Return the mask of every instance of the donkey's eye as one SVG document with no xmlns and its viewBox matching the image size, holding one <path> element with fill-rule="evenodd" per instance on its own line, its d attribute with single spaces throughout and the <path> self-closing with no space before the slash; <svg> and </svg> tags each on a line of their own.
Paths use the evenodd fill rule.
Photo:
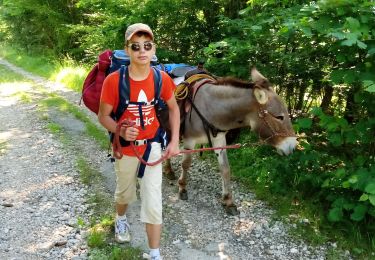
<svg viewBox="0 0 375 260">
<path fill-rule="evenodd" d="M 276 116 L 277 119 L 283 121 L 284 120 L 284 116 L 282 115 L 278 115 L 280 116 Z"/>
</svg>

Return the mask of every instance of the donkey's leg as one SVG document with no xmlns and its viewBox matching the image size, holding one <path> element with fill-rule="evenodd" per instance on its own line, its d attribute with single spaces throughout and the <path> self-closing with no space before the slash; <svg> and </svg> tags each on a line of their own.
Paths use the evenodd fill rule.
<svg viewBox="0 0 375 260">
<path fill-rule="evenodd" d="M 192 159 L 192 155 L 190 154 L 183 154 L 183 158 L 181 166 L 182 168 L 182 172 L 180 176 L 178 181 L 179 189 L 179 198 L 182 200 L 186 200 L 188 199 L 188 195 L 186 187 L 187 186 L 188 170 L 190 167 Z M 194 149 L 195 143 L 195 141 L 191 139 L 185 139 L 184 142 L 184 148 L 187 149 Z"/>
<path fill-rule="evenodd" d="M 226 212 L 231 215 L 236 215 L 239 213 L 235 204 L 234 203 L 231 190 L 230 173 L 230 168 L 226 150 L 215 150 L 218 159 L 222 180 L 222 203 L 225 208 Z M 226 142 L 225 135 L 220 135 L 213 139 L 213 146 L 215 147 L 222 146 L 226 146 Z"/>
<path fill-rule="evenodd" d="M 167 159 L 164 164 L 163 167 L 163 172 L 166 177 L 170 180 L 175 180 L 178 178 L 175 175 L 175 173 L 172 168 L 171 161 L 170 159 Z"/>
</svg>

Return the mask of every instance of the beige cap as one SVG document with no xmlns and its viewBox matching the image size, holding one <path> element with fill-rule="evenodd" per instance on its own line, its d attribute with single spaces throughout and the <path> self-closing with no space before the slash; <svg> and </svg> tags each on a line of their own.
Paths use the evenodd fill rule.
<svg viewBox="0 0 375 260">
<path fill-rule="evenodd" d="M 133 24 L 128 27 L 125 33 L 125 41 L 127 41 L 131 39 L 133 35 L 137 33 L 138 32 L 143 32 L 148 33 L 151 37 L 153 41 L 154 38 L 153 33 L 151 29 L 148 25 L 141 23 L 135 23 L 137 24 Z"/>
</svg>

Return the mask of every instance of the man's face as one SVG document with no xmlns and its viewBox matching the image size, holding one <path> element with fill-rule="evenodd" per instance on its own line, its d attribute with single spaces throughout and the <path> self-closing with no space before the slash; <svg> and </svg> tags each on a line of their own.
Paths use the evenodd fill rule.
<svg viewBox="0 0 375 260">
<path fill-rule="evenodd" d="M 132 63 L 136 65 L 149 65 L 153 56 L 155 53 L 155 45 L 152 40 L 148 35 L 144 35 L 140 36 L 134 35 L 128 42 L 127 47 L 126 45 L 125 49 L 128 54 L 130 58 Z"/>
</svg>

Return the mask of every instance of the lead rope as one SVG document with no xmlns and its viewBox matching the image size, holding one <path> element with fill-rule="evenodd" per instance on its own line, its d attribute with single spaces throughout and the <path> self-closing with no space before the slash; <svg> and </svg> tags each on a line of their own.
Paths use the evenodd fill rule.
<svg viewBox="0 0 375 260">
<path fill-rule="evenodd" d="M 117 159 L 121 159 L 123 156 L 122 151 L 122 147 L 120 141 L 120 134 L 121 128 L 125 128 L 126 129 L 127 127 L 134 126 L 135 123 L 127 119 L 121 121 L 117 124 L 113 142 L 113 156 Z M 206 151 L 218 150 L 231 149 L 236 149 L 241 147 L 240 143 L 234 145 L 225 146 L 217 147 L 213 147 L 197 149 L 185 150 L 180 150 L 180 152 L 174 156 L 181 154 L 186 154 L 199 152 Z M 141 163 L 146 165 L 149 166 L 154 166 L 162 162 L 168 158 L 164 154 L 161 158 L 154 162 L 149 162 L 145 161 L 137 150 L 133 142 L 130 142 L 130 146 L 138 159 Z"/>
</svg>

